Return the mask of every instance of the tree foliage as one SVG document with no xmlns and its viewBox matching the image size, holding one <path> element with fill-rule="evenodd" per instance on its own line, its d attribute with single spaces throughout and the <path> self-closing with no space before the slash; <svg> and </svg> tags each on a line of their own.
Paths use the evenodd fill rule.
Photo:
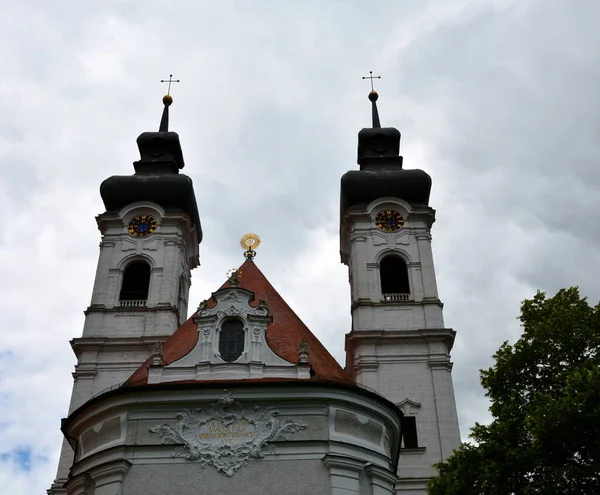
<svg viewBox="0 0 600 495">
<path fill-rule="evenodd" d="M 513 346 L 505 342 L 494 355 L 495 365 L 480 372 L 481 382 L 491 402 L 492 421 L 489 425 L 476 424 L 469 435 L 476 443 L 464 443 L 447 460 L 436 465 L 440 476 L 431 479 L 427 489 L 430 495 L 459 495 L 600 494 L 600 304 L 592 308 L 575 288 L 561 290 L 551 299 L 541 292 L 522 303 L 520 320 L 523 328 L 522 336 Z"/>
</svg>

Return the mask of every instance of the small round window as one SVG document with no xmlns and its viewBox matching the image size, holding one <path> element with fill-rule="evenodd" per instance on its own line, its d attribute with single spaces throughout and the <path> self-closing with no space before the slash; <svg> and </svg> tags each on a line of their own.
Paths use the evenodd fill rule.
<svg viewBox="0 0 600 495">
<path fill-rule="evenodd" d="M 232 362 L 238 359 L 244 351 L 244 345 L 245 335 L 243 321 L 236 319 L 228 319 L 223 322 L 219 334 L 219 352 L 222 359 L 227 362 Z"/>
</svg>

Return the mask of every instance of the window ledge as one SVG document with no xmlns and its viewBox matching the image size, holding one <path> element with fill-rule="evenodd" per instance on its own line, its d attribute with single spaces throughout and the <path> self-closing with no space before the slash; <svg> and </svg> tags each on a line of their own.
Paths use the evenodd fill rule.
<svg viewBox="0 0 600 495">
<path fill-rule="evenodd" d="M 426 447 L 418 447 L 416 448 L 401 448 L 400 450 L 400 454 L 403 455 L 420 455 L 425 453 L 426 449 Z"/>
</svg>

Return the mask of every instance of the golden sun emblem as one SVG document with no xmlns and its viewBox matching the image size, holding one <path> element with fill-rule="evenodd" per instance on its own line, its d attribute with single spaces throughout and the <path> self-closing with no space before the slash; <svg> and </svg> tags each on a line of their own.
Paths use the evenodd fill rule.
<svg viewBox="0 0 600 495">
<path fill-rule="evenodd" d="M 244 235 L 241 239 L 240 243 L 243 249 L 248 250 L 253 250 L 259 246 L 261 241 L 259 236 L 253 233 L 249 233 Z"/>
<path fill-rule="evenodd" d="M 259 235 L 252 233 L 248 233 L 243 236 L 240 241 L 240 244 L 245 251 L 244 256 L 248 259 L 252 259 L 256 254 L 255 249 L 259 246 L 261 241 Z"/>
</svg>

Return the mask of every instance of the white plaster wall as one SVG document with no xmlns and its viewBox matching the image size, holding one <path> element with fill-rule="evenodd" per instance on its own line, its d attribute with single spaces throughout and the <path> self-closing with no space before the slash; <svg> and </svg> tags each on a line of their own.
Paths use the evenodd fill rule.
<svg viewBox="0 0 600 495">
<path fill-rule="evenodd" d="M 148 357 L 155 341 L 163 341 L 176 330 L 186 316 L 191 277 L 190 270 L 199 265 L 197 236 L 187 215 L 181 212 L 166 212 L 157 204 L 140 202 L 129 205 L 116 214 L 103 214 L 96 218 L 102 237 L 90 307 L 86 311 L 86 317 L 81 338 L 74 339 L 71 343 L 78 360 L 75 370 L 73 391 L 69 407 L 69 414 L 75 410 L 96 394 L 126 381 Z M 126 265 L 133 260 L 143 260 L 149 263 L 152 271 L 146 307 L 119 308 L 119 295 Z M 134 238 L 127 231 L 128 222 L 136 215 L 142 213 L 152 214 L 159 224 L 154 234 L 142 238 Z M 63 445 L 56 479 L 65 481 L 73 457 L 71 448 Z"/>
<path fill-rule="evenodd" d="M 280 494 L 293 495 L 330 495 L 329 471 L 319 459 L 301 460 L 297 459 L 280 461 L 270 460 L 253 460 L 232 477 L 228 478 L 211 468 L 203 469 L 195 463 L 133 465 L 125 480 L 123 493 L 127 495 L 179 495 L 196 493 L 250 495 Z"/>
<path fill-rule="evenodd" d="M 430 229 L 435 217 L 435 211 L 427 207 L 416 208 L 397 198 L 382 198 L 365 207 L 349 211 L 342 220 L 341 237 L 342 260 L 349 266 L 352 300 L 352 330 L 347 336 L 347 347 L 350 351 L 348 362 L 358 382 L 376 390 L 397 405 L 407 400 L 419 405 L 406 410 L 416 417 L 419 448 L 407 450 L 400 458 L 398 492 L 405 494 L 424 494 L 428 478 L 436 473 L 431 466 L 446 457 L 459 445 L 460 440 L 451 374 L 450 351 L 454 338 L 454 331 L 444 328 L 442 306 L 438 294 L 431 245 Z M 379 262 L 388 253 L 396 253 L 407 262 L 411 295 L 410 300 L 392 303 L 383 301 L 379 275 Z M 403 229 L 393 233 L 385 233 L 376 228 L 374 218 L 384 208 L 396 209 L 405 217 Z"/>
<path fill-rule="evenodd" d="M 400 477 L 427 478 L 435 474 L 432 465 L 448 456 L 460 443 L 459 428 L 451 376 L 451 366 L 447 347 L 442 336 L 445 331 L 441 330 L 438 335 L 427 333 L 420 337 L 411 332 L 397 332 L 393 335 L 382 334 L 377 338 L 367 335 L 359 336 L 353 360 L 357 382 L 362 383 L 376 390 L 397 405 L 408 399 L 419 404 L 419 408 L 411 408 L 407 414 L 416 416 L 417 432 L 420 449 L 401 456 L 399 471 Z M 408 334 L 410 338 L 402 338 Z"/>
<path fill-rule="evenodd" d="M 110 308 L 118 307 L 120 289 L 125 268 L 128 263 L 135 260 L 142 260 L 148 262 L 151 268 L 151 278 L 147 303 L 148 307 L 163 306 L 178 307 L 180 281 L 183 275 L 184 285 L 182 293 L 183 299 L 187 301 L 190 282 L 190 270 L 198 265 L 198 248 L 189 248 L 195 244 L 189 240 L 196 237 L 188 216 L 182 213 L 174 212 L 165 213 L 159 206 L 152 203 L 137 203 L 125 208 L 117 215 L 102 214 L 97 220 L 102 236 L 98 266 L 92 294 L 91 307 Z M 135 215 L 142 212 L 152 214 L 157 219 L 158 225 L 155 233 L 143 238 L 132 237 L 127 230 L 128 223 Z"/>
<path fill-rule="evenodd" d="M 291 420 L 307 426 L 272 444 L 276 451 L 263 448 L 264 458 L 250 460 L 229 478 L 210 465 L 202 468 L 200 462 L 172 456 L 179 445 L 163 443 L 159 435 L 149 429 L 161 425 L 177 426 L 181 411 L 200 408 L 207 411 L 224 392 L 219 389 L 194 388 L 187 390 L 115 395 L 93 405 L 68 420 L 68 433 L 84 445 L 83 436 L 91 434 L 94 438 L 92 450 L 79 449 L 67 486 L 82 487 L 86 478 L 93 487 L 101 472 L 108 471 L 112 495 L 203 493 L 237 493 L 249 495 L 262 495 L 266 493 L 358 495 L 392 495 L 396 476 L 388 468 L 394 461 L 399 439 L 399 419 L 390 406 L 361 392 L 331 387 L 282 387 L 232 389 L 233 398 L 240 401 L 248 412 L 255 407 L 276 409 L 278 420 Z M 95 495 L 99 493 L 97 488 L 80 493 Z M 336 412 L 342 411 L 346 420 L 340 422 Z M 78 493 L 74 487 L 67 495 Z M 109 423 L 113 425 L 109 430 L 104 426 Z"/>
<path fill-rule="evenodd" d="M 424 328 L 440 328 L 444 327 L 441 302 L 439 301 L 432 254 L 430 229 L 435 217 L 435 211 L 427 207 L 416 208 L 396 198 L 383 198 L 374 202 L 362 210 L 356 209 L 347 213 L 342 224 L 342 252 L 350 271 L 353 323 L 353 330 L 365 330 L 391 328 L 413 329 Z M 400 255 L 407 264 L 411 294 L 410 301 L 403 305 L 384 303 L 380 284 L 379 263 L 388 253 Z M 385 208 L 391 208 L 399 211 L 405 219 L 404 227 L 393 233 L 383 232 L 376 227 L 374 219 L 379 211 Z"/>
<path fill-rule="evenodd" d="M 188 312 L 183 300 L 187 302 L 190 283 L 190 270 L 196 266 L 198 255 L 196 238 L 189 218 L 181 212 L 166 212 L 157 204 L 140 202 L 125 207 L 116 215 L 104 214 L 98 217 L 98 225 L 102 235 L 99 259 L 90 308 L 87 309 L 82 338 L 73 340 L 74 349 L 78 356 L 78 362 L 75 380 L 85 371 L 93 384 L 79 387 L 76 383 L 70 411 L 80 405 L 88 398 L 106 388 L 123 382 L 145 361 L 154 342 L 164 340 L 176 330 L 180 323 L 187 315 L 178 313 L 178 309 Z M 126 265 L 133 260 L 144 260 L 150 264 L 151 272 L 149 292 L 146 307 L 119 308 L 119 294 Z M 141 213 L 153 214 L 159 224 L 155 233 L 143 238 L 133 238 L 127 231 L 128 222 L 136 215 Z"/>
</svg>

